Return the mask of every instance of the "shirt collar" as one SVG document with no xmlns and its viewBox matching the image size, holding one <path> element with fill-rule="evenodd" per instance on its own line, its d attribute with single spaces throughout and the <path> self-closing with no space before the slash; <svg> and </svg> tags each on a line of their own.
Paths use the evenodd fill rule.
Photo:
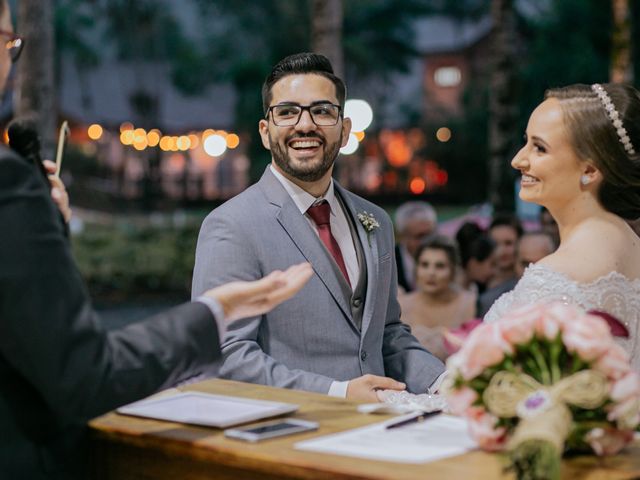
<svg viewBox="0 0 640 480">
<path fill-rule="evenodd" d="M 274 175 L 282 185 L 290 196 L 301 213 L 305 214 L 309 207 L 322 200 L 326 200 L 329 204 L 331 208 L 331 214 L 335 215 L 336 209 L 339 208 L 335 192 L 333 179 L 331 179 L 329 186 L 325 194 L 320 197 L 315 197 L 307 192 L 284 176 L 271 165 L 269 167 Z"/>
</svg>

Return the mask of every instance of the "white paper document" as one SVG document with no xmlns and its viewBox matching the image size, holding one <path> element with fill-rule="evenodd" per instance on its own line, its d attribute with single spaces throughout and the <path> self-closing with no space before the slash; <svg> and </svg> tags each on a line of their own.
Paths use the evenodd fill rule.
<svg viewBox="0 0 640 480">
<path fill-rule="evenodd" d="M 210 394 L 198 392 L 182 392 L 174 395 L 153 397 L 136 402 L 117 409 L 118 413 L 175 422 L 224 428 L 243 423 L 293 412 L 298 409 L 298 405 L 285 403 L 257 400 L 245 398 Z"/>
<path fill-rule="evenodd" d="M 462 454 L 477 447 L 468 433 L 466 420 L 447 415 L 439 415 L 420 422 L 393 429 L 385 429 L 386 425 L 402 420 L 402 416 L 393 420 L 314 439 L 308 440 L 295 444 L 296 449 L 379 460 L 404 463 L 423 463 Z"/>
</svg>

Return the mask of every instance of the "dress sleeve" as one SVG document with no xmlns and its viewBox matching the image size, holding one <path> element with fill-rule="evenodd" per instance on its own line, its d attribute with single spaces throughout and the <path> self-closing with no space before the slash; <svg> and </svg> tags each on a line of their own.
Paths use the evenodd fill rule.
<svg viewBox="0 0 640 480">
<path fill-rule="evenodd" d="M 498 320 L 510 310 L 522 306 L 540 302 L 548 303 L 556 301 L 560 301 L 564 303 L 577 305 L 585 308 L 587 304 L 584 293 L 579 287 L 577 283 L 572 281 L 564 275 L 539 265 L 534 265 L 527 268 L 523 276 L 512 291 L 506 293 L 499 297 L 484 317 L 484 322 L 493 322 Z"/>
</svg>

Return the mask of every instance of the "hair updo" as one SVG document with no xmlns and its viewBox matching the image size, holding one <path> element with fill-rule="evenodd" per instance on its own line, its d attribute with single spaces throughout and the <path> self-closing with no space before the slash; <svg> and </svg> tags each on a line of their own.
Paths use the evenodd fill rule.
<svg viewBox="0 0 640 480">
<path fill-rule="evenodd" d="M 631 154 L 625 150 L 617 131 L 602 102 L 590 85 L 577 84 L 566 87 L 548 90 L 545 94 L 545 99 L 552 98 L 559 100 L 570 140 L 577 155 L 583 160 L 590 160 L 602 174 L 603 180 L 598 191 L 598 199 L 603 208 L 625 219 L 636 219 L 640 217 L 640 144 L 640 93 L 631 86 L 622 84 L 601 84 L 610 98 L 634 147 L 635 153 Z"/>
</svg>

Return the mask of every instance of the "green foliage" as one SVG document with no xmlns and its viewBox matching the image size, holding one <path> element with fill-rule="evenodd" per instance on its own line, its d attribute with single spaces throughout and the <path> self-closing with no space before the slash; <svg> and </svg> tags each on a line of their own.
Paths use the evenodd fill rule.
<svg viewBox="0 0 640 480">
<path fill-rule="evenodd" d="M 518 480 L 556 480 L 560 478 L 561 455 L 553 444 L 547 441 L 537 440 L 530 440 L 521 443 L 520 445 L 510 452 L 511 465 L 506 471 L 513 471 Z"/>
<path fill-rule="evenodd" d="M 122 300 L 140 295 L 159 295 L 170 292 L 188 295 L 190 289 L 198 227 L 193 226 L 180 229 L 148 227 L 141 228 L 123 227 L 104 227 L 92 226 L 83 233 L 73 238 L 73 249 L 81 272 L 92 294 L 97 297 Z"/>
<path fill-rule="evenodd" d="M 96 25 L 96 19 L 91 9 L 90 0 L 64 0 L 57 2 L 54 14 L 56 46 L 58 50 L 70 52 L 76 64 L 82 68 L 89 68 L 94 67 L 99 63 L 100 59 L 98 49 L 89 42 L 88 37 Z"/>
<path fill-rule="evenodd" d="M 555 0 L 550 3 L 550 9 L 544 14 L 528 18 L 520 17 L 520 33 L 524 41 L 522 54 L 524 61 L 520 62 L 519 78 L 522 85 L 518 103 L 520 107 L 519 124 L 524 132 L 529 114 L 542 99 L 545 89 L 577 83 L 608 82 L 611 45 L 612 14 L 610 2 L 603 2 L 599 0 Z"/>
</svg>

